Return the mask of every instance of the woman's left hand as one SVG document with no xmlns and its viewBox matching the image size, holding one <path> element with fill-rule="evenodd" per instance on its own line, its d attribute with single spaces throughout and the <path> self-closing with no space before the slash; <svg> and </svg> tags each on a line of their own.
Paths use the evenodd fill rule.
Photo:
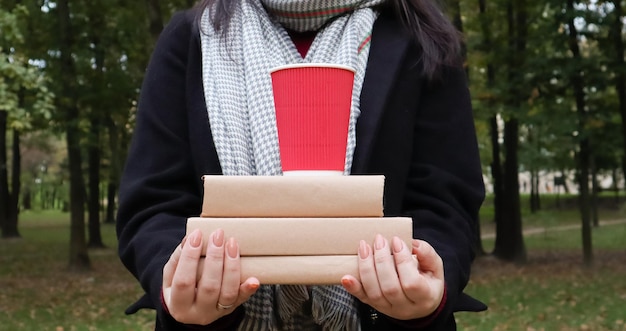
<svg viewBox="0 0 626 331">
<path fill-rule="evenodd" d="M 361 301 L 388 316 L 396 319 L 407 320 L 428 316 L 436 310 L 441 302 L 444 292 L 444 273 L 442 260 L 431 245 L 421 240 L 413 240 L 411 251 L 402 240 L 394 236 L 390 244 L 382 235 L 377 235 L 374 242 L 373 248 L 364 241 L 360 242 L 358 263 L 360 280 L 348 274 L 342 278 L 342 284 L 346 290 Z"/>
</svg>

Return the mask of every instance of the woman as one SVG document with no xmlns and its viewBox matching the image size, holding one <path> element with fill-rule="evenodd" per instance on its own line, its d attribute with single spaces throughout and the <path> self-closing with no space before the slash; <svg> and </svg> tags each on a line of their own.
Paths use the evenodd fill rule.
<svg viewBox="0 0 626 331">
<path fill-rule="evenodd" d="M 161 35 L 148 68 L 140 99 L 135 132 L 121 185 L 118 221 L 119 252 L 123 263 L 139 280 L 147 294 L 128 310 L 129 314 L 141 308 L 157 309 L 157 330 L 456 330 L 453 311 L 486 309 L 483 304 L 462 293 L 469 277 L 475 223 L 484 192 L 469 95 L 460 58 L 460 39 L 453 27 L 430 0 L 205 0 L 193 10 L 175 15 Z M 254 276 L 240 284 L 240 261 L 236 238 L 226 238 L 220 229 L 204 239 L 196 231 L 184 239 L 186 218 L 199 214 L 203 187 L 200 178 L 206 174 L 241 175 L 281 175 L 268 71 L 274 66 L 300 62 L 324 62 L 348 65 L 356 69 L 345 174 L 385 174 L 385 216 L 413 216 L 415 240 L 410 248 L 397 239 L 378 236 L 374 242 L 359 244 L 359 279 L 347 274 L 338 286 L 263 286 Z M 199 263 L 202 240 L 209 240 L 206 263 Z"/>
</svg>

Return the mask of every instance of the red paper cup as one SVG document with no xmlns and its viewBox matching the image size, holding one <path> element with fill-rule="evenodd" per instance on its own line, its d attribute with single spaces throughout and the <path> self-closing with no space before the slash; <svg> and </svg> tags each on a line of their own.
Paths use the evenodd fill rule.
<svg viewBox="0 0 626 331">
<path fill-rule="evenodd" d="M 352 97 L 353 84 L 355 71 L 351 67 L 329 64 L 314 64 L 308 63 L 290 65 L 274 68 L 271 73 L 282 169 L 284 174 L 309 174 L 321 171 L 342 174 L 344 170 Z"/>
</svg>

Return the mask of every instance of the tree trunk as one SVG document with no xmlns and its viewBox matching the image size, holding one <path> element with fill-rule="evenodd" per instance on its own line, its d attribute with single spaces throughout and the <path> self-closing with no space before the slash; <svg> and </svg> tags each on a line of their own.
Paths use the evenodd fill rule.
<svg viewBox="0 0 626 331">
<path fill-rule="evenodd" d="M 587 114 L 585 108 L 585 99 L 584 84 L 581 70 L 576 69 L 571 75 L 571 79 L 572 85 L 578 117 L 578 135 L 579 139 L 578 168 L 579 173 L 578 177 L 579 187 L 579 205 L 582 222 L 582 237 L 584 261 L 585 265 L 590 266 L 593 261 L 592 245 L 591 226 L 591 198 L 589 190 L 589 174 L 591 154 L 589 140 L 586 131 Z M 581 61 L 581 56 L 578 41 L 578 34 L 576 26 L 574 22 L 573 14 L 575 10 L 573 0 L 567 0 L 567 12 L 573 15 L 568 20 L 568 26 L 569 30 L 568 41 L 569 49 L 573 55 L 573 60 L 577 63 Z"/>
<path fill-rule="evenodd" d="M 85 211 L 84 202 L 84 181 L 82 175 L 79 130 L 76 124 L 68 124 L 66 135 L 70 176 L 70 201 L 69 205 L 70 213 L 70 245 L 69 268 L 74 271 L 85 271 L 91 269 L 91 265 L 86 244 L 85 231 L 85 219 L 84 215 Z M 72 107 L 66 110 L 69 116 L 78 117 L 78 110 L 76 107 Z"/>
<path fill-rule="evenodd" d="M 501 212 L 502 210 L 501 199 L 503 195 L 502 182 L 502 169 L 499 135 L 498 118 L 496 113 L 489 117 L 489 133 L 491 141 L 492 151 L 492 162 L 490 165 L 490 169 L 492 177 L 494 214 L 494 223 L 497 224 L 501 222 Z M 485 0 L 478 0 L 480 18 L 480 22 L 482 37 L 482 47 L 483 51 L 488 52 L 492 47 L 492 40 L 490 22 L 486 16 L 486 4 Z M 486 85 L 489 90 L 493 89 L 495 85 L 495 70 L 493 64 L 488 62 L 486 72 Z M 493 97 L 489 97 L 488 105 L 493 103 Z"/>
<path fill-rule="evenodd" d="M 504 197 L 502 202 L 503 210 L 502 221 L 496 225 L 496 240 L 494 250 L 494 256 L 507 261 L 519 263 L 524 263 L 526 260 L 526 251 L 522 231 L 521 211 L 519 189 L 518 162 L 517 157 L 518 147 L 519 125 L 516 119 L 511 119 L 505 122 L 505 138 L 504 189 Z"/>
<path fill-rule="evenodd" d="M 114 182 L 109 182 L 107 186 L 107 201 L 106 210 L 105 223 L 110 224 L 116 223 L 115 222 L 116 204 L 117 186 Z"/>
<path fill-rule="evenodd" d="M 100 165 L 101 153 L 99 140 L 100 122 L 97 118 L 92 118 L 91 123 L 90 138 L 90 142 L 88 150 L 88 175 L 89 179 L 88 210 L 88 248 L 102 248 L 107 247 L 103 244 L 100 225 Z"/>
<path fill-rule="evenodd" d="M 105 120 L 108 133 L 110 147 L 111 145 L 110 165 L 107 192 L 107 199 L 105 223 L 114 223 L 115 221 L 117 206 L 116 200 L 117 194 L 117 190 L 120 178 L 121 168 L 121 157 L 120 153 L 121 149 L 120 144 L 120 134 L 121 134 L 117 128 L 113 118 L 109 117 Z"/>
<path fill-rule="evenodd" d="M 88 204 L 88 247 L 93 248 L 102 248 L 106 247 L 103 242 L 101 233 L 100 220 L 100 212 L 101 208 L 100 197 L 100 182 L 101 150 L 100 135 L 103 122 L 101 119 L 105 111 L 102 107 L 100 102 L 96 101 L 91 107 L 89 114 L 90 127 L 88 149 Z M 103 43 L 100 34 L 105 27 L 104 18 L 97 3 L 91 1 L 89 11 L 89 19 L 91 23 L 89 33 L 93 47 L 95 60 L 94 77 L 92 86 L 95 94 L 105 89 L 103 73 L 104 68 L 105 52 Z"/>
<path fill-rule="evenodd" d="M 518 160 L 519 126 L 517 119 L 512 115 L 505 121 L 504 136 L 505 156 L 503 184 L 504 194 L 502 205 L 503 209 L 501 222 L 496 224 L 496 238 L 493 256 L 510 262 L 523 263 L 527 260 L 522 229 L 519 187 L 519 164 Z M 519 71 L 523 66 L 526 41 L 526 5 L 523 0 L 510 0 L 507 6 L 509 42 L 509 53 L 508 78 L 511 83 L 520 75 Z M 520 109 L 519 87 L 508 91 L 508 107 L 513 110 Z"/>
<path fill-rule="evenodd" d="M 533 162 L 530 167 L 530 176 L 529 183 L 524 182 L 524 193 L 529 192 L 525 189 L 527 185 L 530 186 L 529 199 L 530 206 L 530 210 L 533 214 L 537 212 L 541 209 L 539 187 L 539 181 L 540 169 L 536 168 Z M 532 148 L 536 148 L 537 154 L 541 154 L 540 139 L 539 140 L 540 134 L 537 129 L 529 128 L 528 131 L 528 145 Z"/>
<path fill-rule="evenodd" d="M 618 173 L 618 169 L 614 168 L 612 170 L 612 176 L 611 174 L 613 184 L 611 185 L 613 186 L 612 188 L 614 192 L 614 201 L 616 205 L 618 205 L 620 200 L 619 195 L 619 187 L 618 183 L 619 183 Z"/>
<path fill-rule="evenodd" d="M 583 258 L 584 264 L 590 267 L 593 263 L 592 232 L 591 225 L 591 208 L 589 186 L 589 168 L 587 163 L 589 158 L 588 140 L 584 137 L 579 144 L 580 151 L 578 154 L 578 160 L 579 174 L 578 178 L 580 194 L 579 195 L 579 209 L 581 214 L 582 228 Z"/>
<path fill-rule="evenodd" d="M 621 1 L 613 1 L 614 8 L 613 13 L 614 17 L 613 18 L 611 30 L 611 35 L 613 39 L 615 54 L 615 63 L 614 67 L 616 72 L 615 80 L 616 90 L 618 97 L 618 106 L 621 117 L 621 130 L 623 141 L 623 149 L 622 169 L 625 180 L 626 178 L 626 72 L 624 68 L 626 64 L 624 59 L 623 24 L 623 11 Z"/>
<path fill-rule="evenodd" d="M 492 146 L 492 162 L 490 167 L 493 179 L 494 203 L 494 222 L 499 225 L 502 221 L 502 212 L 503 210 L 502 199 L 504 195 L 503 180 L 503 173 L 500 147 L 498 121 L 496 116 L 492 116 L 490 120 L 490 134 Z"/>
<path fill-rule="evenodd" d="M 536 169 L 531 169 L 531 176 L 530 181 L 531 185 L 530 196 L 530 207 L 531 213 L 535 213 L 540 210 L 540 206 L 539 183 L 539 171 Z"/>
<path fill-rule="evenodd" d="M 591 190 L 591 215 L 593 227 L 599 227 L 599 221 L 598 198 L 599 190 L 598 186 L 597 169 L 595 162 L 595 157 L 592 156 L 590 161 L 591 163 L 590 167 L 591 169 L 591 181 L 592 185 Z"/>
<path fill-rule="evenodd" d="M 19 202 L 21 183 L 21 163 L 20 140 L 20 135 L 18 131 L 14 129 L 13 132 L 12 151 L 11 190 L 9 197 L 9 205 L 7 210 L 8 214 L 6 222 L 6 226 L 3 232 L 4 237 L 18 238 L 21 237 L 18 229 L 19 209 Z"/>
<path fill-rule="evenodd" d="M 0 111 L 0 227 L 2 230 L 2 238 L 8 237 L 8 233 L 7 229 L 8 225 L 8 218 L 9 214 L 8 212 L 10 199 L 9 194 L 8 168 L 7 145 L 7 121 L 8 115 L 7 111 Z"/>
<path fill-rule="evenodd" d="M 59 15 L 60 57 L 60 63 L 61 69 L 65 74 L 66 79 L 62 79 L 61 86 L 63 95 L 60 107 L 65 112 L 66 136 L 70 184 L 70 234 L 69 269 L 73 271 L 83 271 L 90 270 L 91 266 L 86 243 L 85 233 L 84 181 L 83 176 L 80 143 L 80 130 L 78 121 L 79 113 L 74 94 L 73 84 L 76 74 L 72 56 L 72 50 L 74 45 L 68 0 L 58 0 L 57 9 Z"/>
<path fill-rule="evenodd" d="M 536 189 L 532 197 L 535 210 L 534 211 L 536 212 L 540 210 L 541 210 L 541 202 L 539 186 L 540 180 L 539 174 L 539 170 L 535 168 L 535 177 L 534 175 L 535 185 Z"/>
<path fill-rule="evenodd" d="M 31 210 L 32 208 L 32 195 L 30 189 L 27 187 L 25 187 L 25 189 L 22 194 L 22 208 L 25 210 Z"/>
<path fill-rule="evenodd" d="M 153 40 L 153 44 L 156 42 L 164 26 L 162 14 L 159 1 L 157 0 L 146 0 L 147 10 L 148 10 L 149 24 L 150 33 Z"/>
</svg>

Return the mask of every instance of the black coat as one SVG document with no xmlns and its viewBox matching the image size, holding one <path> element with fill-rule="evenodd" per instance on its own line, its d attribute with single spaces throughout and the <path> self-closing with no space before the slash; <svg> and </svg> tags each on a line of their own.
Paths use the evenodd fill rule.
<svg viewBox="0 0 626 331">
<path fill-rule="evenodd" d="M 386 216 L 412 216 L 414 220 L 414 237 L 426 240 L 435 248 L 444 261 L 447 297 L 444 309 L 427 330 L 456 330 L 452 312 L 462 310 L 478 311 L 486 308 L 483 304 L 462 293 L 468 281 L 473 254 L 472 250 L 478 211 L 484 197 L 484 188 L 468 89 L 465 74 L 461 67 L 444 67 L 439 79 L 427 80 L 419 63 L 420 48 L 390 15 L 382 14 L 374 25 L 370 54 L 361 97 L 361 114 L 357 124 L 357 141 L 352 170 L 352 174 L 382 174 L 386 176 L 384 210 Z M 157 330 L 175 330 L 177 324 L 163 312 L 160 300 L 163 266 L 184 235 L 186 218 L 200 214 L 202 189 L 201 175 L 222 173 L 211 134 L 202 85 L 200 41 L 192 12 L 176 14 L 162 33 L 148 67 L 141 93 L 134 134 L 121 184 L 117 227 L 121 260 L 139 281 L 147 294 L 128 309 L 129 314 L 140 308 L 157 308 Z M 369 307 L 362 305 L 362 328 L 376 330 L 403 330 L 382 315 L 372 328 Z"/>
</svg>

